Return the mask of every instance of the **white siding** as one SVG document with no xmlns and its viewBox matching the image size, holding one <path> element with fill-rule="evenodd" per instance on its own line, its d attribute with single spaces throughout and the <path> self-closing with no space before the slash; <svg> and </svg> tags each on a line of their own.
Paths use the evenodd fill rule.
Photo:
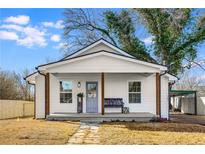
<svg viewBox="0 0 205 154">
<path fill-rule="evenodd" d="M 168 118 L 169 113 L 168 112 L 169 102 L 168 87 L 168 77 L 164 76 L 161 76 L 161 114 L 162 118 Z"/>
<path fill-rule="evenodd" d="M 92 53 L 104 50 L 107 51 L 115 53 L 120 54 L 120 53 L 106 45 L 102 43 L 99 44 L 88 50 L 78 55 L 83 55 Z"/>
<path fill-rule="evenodd" d="M 124 103 L 125 103 L 124 107 L 129 107 L 130 112 L 149 112 L 155 114 L 156 114 L 156 90 L 155 75 L 152 74 L 152 75 L 146 77 L 139 74 L 133 74 L 135 73 L 131 74 L 105 74 L 105 98 L 123 98 Z M 141 97 L 141 103 L 135 103 L 129 104 L 128 101 L 128 81 L 140 81 L 141 83 L 141 92 L 142 90 Z M 109 109 L 108 109 L 104 110 L 108 112 L 109 112 Z M 120 109 L 115 109 L 116 110 L 120 111 Z M 111 110 L 113 111 L 114 109 L 110 109 Z"/>
<path fill-rule="evenodd" d="M 124 103 L 125 103 L 124 107 L 129 107 L 130 112 L 148 112 L 156 114 L 156 78 L 155 74 L 146 75 L 142 74 L 132 73 L 105 73 L 105 98 L 123 98 Z M 72 74 L 50 74 L 50 113 L 77 113 L 77 93 L 83 92 L 85 96 L 83 99 L 83 113 L 86 113 L 86 81 L 98 81 L 98 113 L 101 113 L 101 73 L 96 73 L 90 74 L 84 73 L 80 74 L 74 73 Z M 37 118 L 44 118 L 45 114 L 45 103 L 44 105 L 45 90 L 44 86 L 45 84 L 43 76 L 39 75 L 36 79 L 37 84 L 36 85 L 36 100 Z M 59 81 L 64 80 L 72 81 L 73 85 L 73 101 L 71 104 L 67 103 L 67 104 L 60 103 L 60 94 Z M 128 81 L 141 81 L 141 103 L 134 103 L 132 104 L 128 103 Z M 161 113 L 163 118 L 168 118 L 168 79 L 162 76 L 161 81 Z M 121 108 L 112 109 L 106 108 L 104 112 L 121 112 Z M 81 88 L 77 88 L 77 82 L 81 82 Z"/>
<path fill-rule="evenodd" d="M 98 83 L 98 112 L 101 113 L 101 77 L 99 73 L 95 73 L 91 74 L 64 74 L 50 75 L 50 84 L 51 82 L 50 91 L 50 113 L 64 112 L 65 113 L 76 113 L 77 111 L 77 94 L 81 92 L 83 92 L 85 96 L 86 94 L 86 81 L 97 81 Z M 67 104 L 60 103 L 60 92 L 59 81 L 61 80 L 65 80 L 72 81 L 73 85 L 72 98 L 73 98 L 72 103 L 65 103 Z M 83 113 L 86 113 L 86 97 L 84 97 L 83 100 Z M 81 88 L 78 88 L 77 85 L 78 82 L 81 82 Z"/>
<path fill-rule="evenodd" d="M 191 114 L 195 114 L 195 102 L 194 97 L 185 97 L 183 98 L 182 96 L 180 102 L 181 100 L 181 112 L 184 113 Z"/>
<path fill-rule="evenodd" d="M 48 69 L 47 71 L 53 73 L 57 72 L 60 73 L 66 73 L 64 72 L 71 73 L 87 73 L 94 72 L 92 73 L 107 72 L 117 73 L 121 72 L 124 73 L 128 72 L 133 73 L 146 73 L 153 72 L 157 72 L 161 71 L 157 68 L 152 67 L 141 64 L 137 64 L 134 62 L 129 61 L 116 58 L 105 55 L 99 55 L 97 56 L 83 59 L 68 63 L 63 64 L 58 66 L 54 66 Z"/>
<path fill-rule="evenodd" d="M 205 97 L 197 97 L 197 114 L 200 115 L 205 115 Z"/>
<path fill-rule="evenodd" d="M 41 75 L 37 75 L 39 76 L 36 76 L 36 118 L 45 118 L 45 77 Z"/>
<path fill-rule="evenodd" d="M 155 75 L 151 74 L 150 76 L 143 76 L 139 74 L 118 74 L 120 73 L 113 74 L 109 74 L 105 73 L 105 98 L 123 98 L 126 107 L 129 107 L 131 113 L 132 112 L 149 112 L 155 114 L 156 112 L 156 92 Z M 50 78 L 50 82 L 52 83 L 50 93 L 50 107 L 51 114 L 54 113 L 61 112 L 76 113 L 77 111 L 77 93 L 82 92 L 86 95 L 86 81 L 97 81 L 98 83 L 98 112 L 101 113 L 101 75 L 100 73 L 96 74 L 61 74 L 51 75 Z M 71 104 L 61 104 L 60 102 L 59 89 L 59 81 L 62 80 L 68 80 L 73 82 L 73 103 Z M 131 80 L 141 81 L 142 85 L 142 98 L 141 103 L 137 104 L 129 104 L 128 101 L 128 81 L 132 81 Z M 117 108 L 118 109 L 111 109 L 107 108 L 106 107 L 105 112 L 121 112 L 121 109 Z M 84 97 L 83 100 L 83 112 L 86 113 L 86 97 Z M 81 84 L 81 88 L 77 88 L 77 84 L 80 80 Z"/>
</svg>

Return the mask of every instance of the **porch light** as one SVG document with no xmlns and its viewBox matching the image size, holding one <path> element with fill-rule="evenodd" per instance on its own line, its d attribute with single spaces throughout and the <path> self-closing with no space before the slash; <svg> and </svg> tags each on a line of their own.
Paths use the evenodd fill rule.
<svg viewBox="0 0 205 154">
<path fill-rule="evenodd" d="M 77 87 L 80 88 L 81 86 L 81 82 L 78 82 Z"/>
</svg>

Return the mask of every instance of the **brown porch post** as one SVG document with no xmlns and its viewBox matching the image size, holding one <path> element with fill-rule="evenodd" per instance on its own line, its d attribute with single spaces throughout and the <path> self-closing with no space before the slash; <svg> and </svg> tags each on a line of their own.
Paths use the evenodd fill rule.
<svg viewBox="0 0 205 154">
<path fill-rule="evenodd" d="M 101 110 L 103 116 L 104 114 L 104 73 L 101 73 L 101 106 L 102 112 Z"/>
<path fill-rule="evenodd" d="M 156 115 L 160 117 L 161 117 L 161 77 L 159 73 L 156 73 Z"/>
<path fill-rule="evenodd" d="M 49 73 L 46 73 L 45 78 L 45 119 L 48 114 L 49 116 L 50 109 L 49 111 L 50 105 L 50 84 Z"/>
</svg>

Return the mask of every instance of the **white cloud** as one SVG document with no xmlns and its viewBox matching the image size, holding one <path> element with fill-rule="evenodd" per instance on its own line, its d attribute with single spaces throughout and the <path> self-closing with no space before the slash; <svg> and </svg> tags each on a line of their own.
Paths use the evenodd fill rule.
<svg viewBox="0 0 205 154">
<path fill-rule="evenodd" d="M 54 46 L 55 49 L 59 49 L 68 48 L 69 47 L 67 43 L 61 43 L 63 42 L 60 43 L 56 46 Z"/>
<path fill-rule="evenodd" d="M 18 40 L 18 35 L 14 32 L 4 31 L 0 31 L 0 39 L 7 40 Z"/>
<path fill-rule="evenodd" d="M 10 29 L 18 31 L 22 31 L 23 29 L 23 27 L 18 25 L 12 24 L 6 24 L 8 25 L 4 25 L 0 26 L 0 28 L 6 29 Z"/>
<path fill-rule="evenodd" d="M 54 25 L 54 23 L 52 22 L 43 22 L 42 24 L 46 27 L 53 27 Z"/>
<path fill-rule="evenodd" d="M 42 22 L 42 23 L 45 27 L 49 27 L 58 29 L 62 29 L 64 27 L 63 24 L 63 20 L 59 20 L 56 22 Z"/>
<path fill-rule="evenodd" d="M 149 37 L 143 39 L 142 41 L 147 45 L 151 45 L 153 43 L 153 39 L 154 37 L 153 36 L 149 36 Z"/>
<path fill-rule="evenodd" d="M 52 35 L 50 39 L 55 42 L 59 42 L 60 40 L 60 36 L 55 34 L 56 35 Z"/>
<path fill-rule="evenodd" d="M 20 45 L 28 47 L 31 47 L 35 45 L 40 46 L 40 47 L 45 46 L 47 45 L 45 37 L 45 33 L 42 31 L 40 31 L 37 27 L 25 26 L 27 27 L 15 25 L 9 24 L 11 25 L 4 25 L 0 26 L 0 28 L 8 29 L 11 30 L 16 31 L 14 32 L 18 34 L 18 39 L 16 39 L 17 44 Z"/>
<path fill-rule="evenodd" d="M 42 46 L 40 47 L 45 46 L 47 45 L 46 41 L 45 37 L 44 39 L 45 33 L 43 32 L 38 30 L 38 29 L 31 27 L 27 27 L 23 29 L 23 34 L 24 32 L 25 37 L 21 39 L 18 39 L 17 43 L 20 45 L 27 46 L 27 47 L 31 47 L 35 45 Z"/>
<path fill-rule="evenodd" d="M 24 25 L 28 24 L 30 20 L 30 17 L 25 15 L 20 15 L 18 16 L 11 16 L 5 19 L 4 22 L 15 23 L 15 24 Z"/>
</svg>

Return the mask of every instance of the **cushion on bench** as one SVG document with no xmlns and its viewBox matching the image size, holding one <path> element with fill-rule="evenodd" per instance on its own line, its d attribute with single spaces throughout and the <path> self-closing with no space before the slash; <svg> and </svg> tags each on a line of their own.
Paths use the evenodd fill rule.
<svg viewBox="0 0 205 154">
<path fill-rule="evenodd" d="M 123 107 L 124 103 L 123 104 L 123 99 L 121 98 L 105 98 L 104 101 L 104 107 Z"/>
</svg>

